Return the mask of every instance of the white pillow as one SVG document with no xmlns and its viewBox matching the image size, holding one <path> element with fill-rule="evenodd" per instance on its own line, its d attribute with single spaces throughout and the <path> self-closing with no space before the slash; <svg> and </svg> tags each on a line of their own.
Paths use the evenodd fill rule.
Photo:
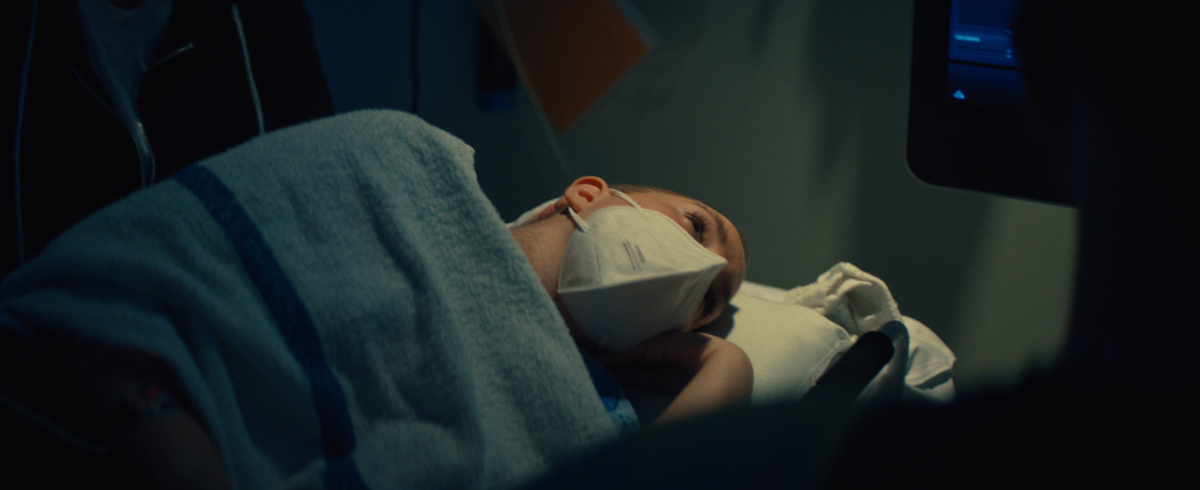
<svg viewBox="0 0 1200 490">
<path fill-rule="evenodd" d="M 730 306 L 716 321 L 698 331 L 723 337 L 742 348 L 750 358 L 754 371 L 754 382 L 750 402 L 755 405 L 773 401 L 799 399 L 811 388 L 833 360 L 853 344 L 853 339 L 846 330 L 810 308 L 766 299 L 776 292 L 775 288 L 763 287 L 747 282 L 731 300 Z M 626 392 L 642 421 L 652 420 L 665 409 L 673 397 L 634 388 L 626 388 Z M 781 298 L 784 291 L 778 290 Z"/>
<path fill-rule="evenodd" d="M 813 310 L 803 306 L 775 302 L 739 292 L 731 301 L 732 309 L 700 331 L 723 337 L 742 348 L 750 358 L 754 371 L 754 383 L 751 398 L 753 404 L 784 399 L 799 399 L 809 390 L 834 359 L 850 347 L 854 340 L 845 329 Z"/>
</svg>

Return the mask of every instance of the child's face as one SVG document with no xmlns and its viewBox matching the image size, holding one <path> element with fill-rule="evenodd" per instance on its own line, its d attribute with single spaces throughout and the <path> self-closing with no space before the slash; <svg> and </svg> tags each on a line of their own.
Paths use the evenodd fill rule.
<svg viewBox="0 0 1200 490">
<path fill-rule="evenodd" d="M 746 263 L 744 246 L 736 227 L 725 217 L 708 206 L 691 198 L 670 194 L 654 192 L 630 192 L 628 196 L 644 208 L 658 212 L 675 221 L 704 247 L 726 259 L 728 263 L 713 281 L 696 312 L 684 326 L 683 331 L 695 330 L 717 318 L 725 308 L 744 280 Z M 626 202 L 613 194 L 599 199 L 595 204 L 578 215 L 584 220 L 598 209 L 610 206 L 630 206 Z"/>
</svg>

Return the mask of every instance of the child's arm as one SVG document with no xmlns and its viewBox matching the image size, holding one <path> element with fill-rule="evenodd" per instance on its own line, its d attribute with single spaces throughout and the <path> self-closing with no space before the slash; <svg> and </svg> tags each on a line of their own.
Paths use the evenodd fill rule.
<svg viewBox="0 0 1200 490">
<path fill-rule="evenodd" d="M 197 418 L 187 409 L 175 408 L 164 412 L 144 415 L 137 421 L 127 425 L 114 441 L 109 458 L 127 473 L 116 472 L 117 483 L 128 484 L 137 488 L 188 489 L 229 489 L 231 485 L 228 475 L 219 457 L 214 443 Z M 142 385 L 133 377 L 109 377 L 107 388 L 111 390 L 119 386 L 127 390 Z M 108 396 L 118 392 L 109 390 Z M 144 400 L 149 404 L 156 400 Z"/>
<path fill-rule="evenodd" d="M 212 440 L 199 420 L 182 400 L 176 399 L 180 392 L 169 367 L 157 356 L 128 348 L 102 348 L 89 350 L 72 374 L 63 380 L 54 404 L 58 409 L 57 417 L 69 431 L 92 443 L 109 447 L 104 454 L 81 453 L 76 457 L 86 459 L 78 462 L 105 469 L 105 473 L 93 476 L 103 485 L 139 488 L 164 488 L 230 489 L 230 480 Z M 70 466 L 70 454 L 66 458 L 63 463 Z"/>
<path fill-rule="evenodd" d="M 749 357 L 737 346 L 721 338 L 704 333 L 670 332 L 652 338 L 623 353 L 603 352 L 596 355 L 597 360 L 605 364 L 618 379 L 634 386 L 669 394 L 679 394 L 652 425 L 658 425 L 688 418 L 718 409 L 747 403 L 750 397 L 753 375 Z"/>
</svg>

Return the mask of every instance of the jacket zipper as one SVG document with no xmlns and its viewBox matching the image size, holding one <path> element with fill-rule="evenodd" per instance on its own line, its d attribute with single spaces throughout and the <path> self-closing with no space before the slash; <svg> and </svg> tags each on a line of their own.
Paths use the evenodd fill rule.
<svg viewBox="0 0 1200 490">
<path fill-rule="evenodd" d="M 70 66 L 71 71 L 80 83 L 94 99 L 112 115 L 119 122 L 123 124 L 124 122 L 116 111 L 115 108 L 106 103 L 104 99 L 87 83 L 73 65 Z M 129 134 L 135 145 L 135 149 L 138 153 L 139 163 L 140 168 L 140 152 L 137 148 L 138 141 L 135 135 Z M 152 175 L 154 166 L 152 152 L 151 155 L 151 161 Z M 136 94 L 140 89 L 140 82 L 139 87 L 135 92 L 135 114 L 136 112 Z M 144 179 L 142 183 L 142 188 L 147 187 Z M 141 128 L 140 116 L 137 125 Z M 147 147 L 149 150 L 149 145 L 147 141 Z"/>
<path fill-rule="evenodd" d="M 140 136 L 141 141 L 145 142 L 149 159 L 149 175 L 147 180 L 143 182 L 143 188 L 151 186 L 155 184 L 157 179 L 157 168 L 156 161 L 153 150 L 145 133 L 140 114 L 140 92 L 142 85 L 140 80 L 135 90 L 133 100 L 133 110 L 136 117 L 136 130 Z M 144 80 L 145 74 L 157 66 L 166 61 L 193 48 L 194 43 L 188 43 L 165 56 L 149 66 L 143 74 L 142 79 Z"/>
</svg>

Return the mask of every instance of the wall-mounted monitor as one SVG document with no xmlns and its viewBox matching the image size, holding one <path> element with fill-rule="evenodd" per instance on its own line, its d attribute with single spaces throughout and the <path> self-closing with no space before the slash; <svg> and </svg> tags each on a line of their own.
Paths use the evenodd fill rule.
<svg viewBox="0 0 1200 490">
<path fill-rule="evenodd" d="M 1018 0 L 917 0 L 915 4 L 907 152 L 908 165 L 915 178 L 928 184 L 983 192 L 1059 204 L 1070 205 L 1067 160 L 1055 154 L 1030 131 L 1019 58 L 1013 53 L 1012 32 L 1009 27 Z"/>
</svg>

